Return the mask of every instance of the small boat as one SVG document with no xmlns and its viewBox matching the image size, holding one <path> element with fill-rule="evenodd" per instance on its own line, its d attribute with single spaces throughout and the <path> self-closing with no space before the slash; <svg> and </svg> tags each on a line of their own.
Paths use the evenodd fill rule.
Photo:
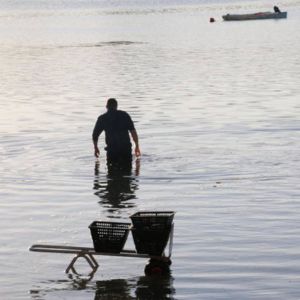
<svg viewBox="0 0 300 300">
<path fill-rule="evenodd" d="M 226 21 L 234 21 L 251 20 L 270 19 L 278 19 L 287 18 L 287 12 L 257 12 L 259 13 L 245 14 L 227 14 L 222 16 L 223 20 Z"/>
</svg>

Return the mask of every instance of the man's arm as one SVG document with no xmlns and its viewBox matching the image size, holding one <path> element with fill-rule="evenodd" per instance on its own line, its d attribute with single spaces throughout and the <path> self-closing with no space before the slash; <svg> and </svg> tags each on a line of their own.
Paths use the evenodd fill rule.
<svg viewBox="0 0 300 300">
<path fill-rule="evenodd" d="M 100 151 L 98 147 L 98 139 L 100 135 L 103 130 L 101 127 L 100 120 L 100 118 L 99 117 L 95 125 L 92 136 L 94 148 L 94 153 L 95 157 L 99 157 L 100 155 Z"/>
<path fill-rule="evenodd" d="M 100 151 L 97 144 L 99 142 L 97 140 L 93 140 L 94 148 L 94 153 L 95 157 L 99 157 L 100 155 Z"/>
<path fill-rule="evenodd" d="M 139 142 L 137 133 L 135 129 L 131 130 L 130 129 L 130 133 L 135 144 L 135 154 L 137 157 L 141 156 L 141 153 L 139 147 Z"/>
</svg>

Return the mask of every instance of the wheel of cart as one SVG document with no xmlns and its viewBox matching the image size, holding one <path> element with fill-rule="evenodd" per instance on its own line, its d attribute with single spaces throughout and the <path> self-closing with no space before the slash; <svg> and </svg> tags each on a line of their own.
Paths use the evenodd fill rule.
<svg viewBox="0 0 300 300">
<path fill-rule="evenodd" d="M 158 275 L 165 276 L 170 274 L 170 269 L 171 261 L 170 259 L 166 260 L 154 258 L 152 258 L 148 261 L 150 262 L 145 266 L 144 271 L 145 275 L 148 276 Z"/>
</svg>

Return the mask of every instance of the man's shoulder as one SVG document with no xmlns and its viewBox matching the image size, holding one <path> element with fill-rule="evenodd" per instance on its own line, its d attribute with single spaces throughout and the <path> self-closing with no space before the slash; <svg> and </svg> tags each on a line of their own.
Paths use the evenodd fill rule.
<svg viewBox="0 0 300 300">
<path fill-rule="evenodd" d="M 121 110 L 117 110 L 116 112 L 118 117 L 119 118 L 123 120 L 126 120 L 131 119 L 130 114 L 125 111 Z"/>
<path fill-rule="evenodd" d="M 109 112 L 107 111 L 105 112 L 100 115 L 99 115 L 98 119 L 101 119 L 109 117 Z"/>
<path fill-rule="evenodd" d="M 119 119 L 131 119 L 130 115 L 125 111 L 120 110 L 117 110 L 113 111 L 108 111 L 102 114 L 98 117 L 98 120 L 101 121 L 109 120 L 109 119 L 117 117 Z"/>
<path fill-rule="evenodd" d="M 117 111 L 120 115 L 124 115 L 129 116 L 129 114 L 125 111 L 121 110 L 117 110 Z"/>
<path fill-rule="evenodd" d="M 102 114 L 98 116 L 98 120 L 100 120 L 104 118 L 105 117 L 105 113 Z"/>
</svg>

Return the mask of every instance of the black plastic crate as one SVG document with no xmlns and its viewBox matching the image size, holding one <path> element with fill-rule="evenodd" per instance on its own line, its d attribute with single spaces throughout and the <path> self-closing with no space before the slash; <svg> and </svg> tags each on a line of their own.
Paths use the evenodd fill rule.
<svg viewBox="0 0 300 300">
<path fill-rule="evenodd" d="M 148 229 L 150 228 L 143 229 L 133 228 L 131 229 L 133 237 L 136 250 L 137 254 L 147 254 L 155 256 L 161 256 L 168 242 L 171 230 L 171 226 L 165 226 L 164 229 L 158 228 L 160 229 Z"/>
<path fill-rule="evenodd" d="M 129 231 L 131 224 L 129 223 L 120 223 L 112 222 L 98 221 L 94 221 L 89 227 L 90 229 L 95 251 L 99 252 L 120 253 L 122 250 L 127 239 Z"/>
<path fill-rule="evenodd" d="M 172 211 L 142 211 L 134 214 L 130 216 L 131 219 L 135 229 L 161 229 L 170 227 L 173 221 L 174 215 L 175 213 Z"/>
</svg>

